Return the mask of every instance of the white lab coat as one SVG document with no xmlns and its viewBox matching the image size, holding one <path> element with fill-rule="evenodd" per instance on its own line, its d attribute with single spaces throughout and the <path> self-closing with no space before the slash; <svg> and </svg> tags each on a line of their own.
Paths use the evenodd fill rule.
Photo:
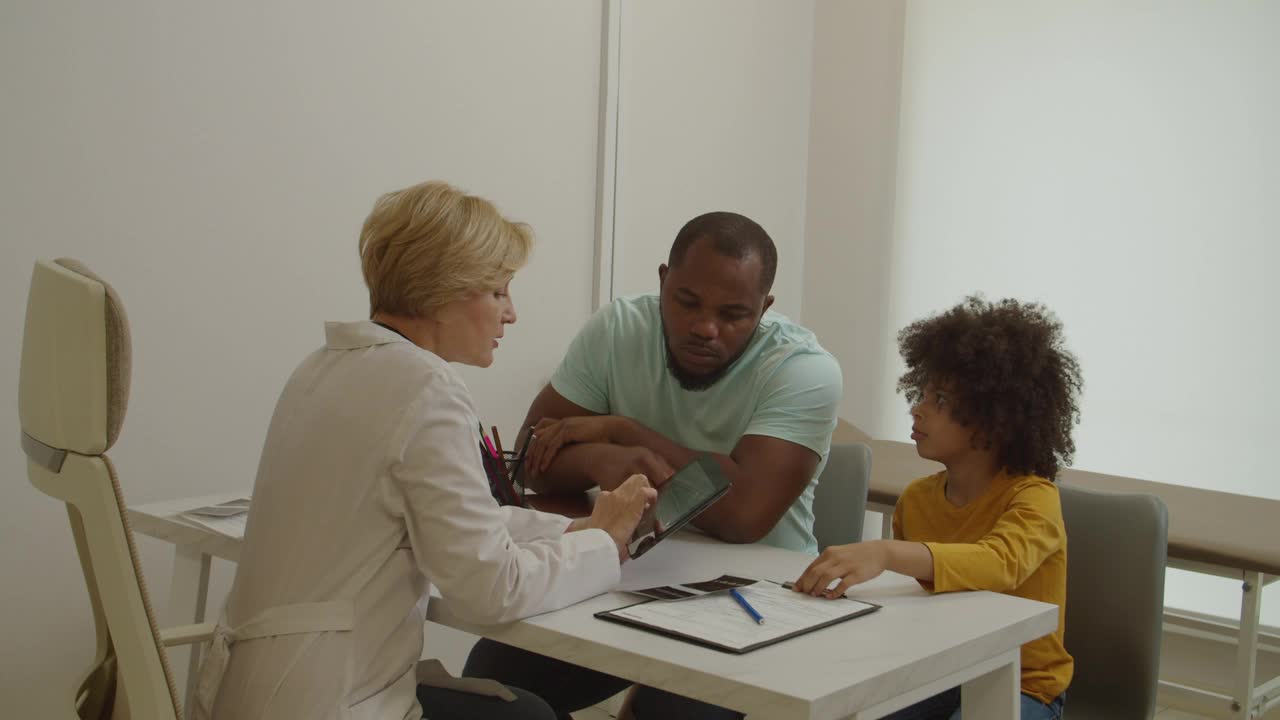
<svg viewBox="0 0 1280 720">
<path fill-rule="evenodd" d="M 293 373 L 278 402 L 263 449 L 241 557 L 217 638 L 201 671 L 194 717 L 219 719 L 394 720 L 422 718 L 415 692 L 414 665 L 422 655 L 422 629 L 431 584 L 456 613 L 476 623 L 498 623 L 564 607 L 605 591 L 619 582 L 619 562 L 615 543 L 601 529 L 564 534 L 568 518 L 495 504 L 480 462 L 478 420 L 465 385 L 448 363 L 372 322 L 326 323 L 326 346 L 309 356 Z"/>
</svg>

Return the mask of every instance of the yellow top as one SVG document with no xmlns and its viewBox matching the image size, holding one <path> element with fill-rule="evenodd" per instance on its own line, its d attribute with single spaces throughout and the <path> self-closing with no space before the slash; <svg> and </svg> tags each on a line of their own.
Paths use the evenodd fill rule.
<svg viewBox="0 0 1280 720">
<path fill-rule="evenodd" d="M 1067 573 L 1067 542 L 1057 486 L 1046 479 L 1033 475 L 1013 477 L 1001 472 L 980 497 L 958 508 L 945 497 L 946 474 L 940 473 L 913 481 L 904 491 L 895 508 L 893 526 L 895 538 L 924 543 L 933 556 L 934 582 L 920 582 L 930 592 L 987 590 L 1059 605 L 1059 623 L 1056 632 L 1023 645 L 1021 652 L 1021 691 L 1048 704 L 1065 690 L 1072 679 L 1074 662 L 1063 645 Z"/>
</svg>

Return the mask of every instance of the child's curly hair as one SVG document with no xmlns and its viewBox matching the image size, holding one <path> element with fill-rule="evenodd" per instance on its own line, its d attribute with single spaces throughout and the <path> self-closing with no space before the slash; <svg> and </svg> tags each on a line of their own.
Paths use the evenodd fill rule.
<svg viewBox="0 0 1280 720">
<path fill-rule="evenodd" d="M 975 294 L 944 313 L 916 321 L 898 333 L 898 346 L 907 368 L 896 386 L 913 406 L 919 401 L 927 384 L 947 389 L 950 413 L 956 421 L 975 430 L 970 443 L 982 442 L 985 448 L 996 447 L 998 460 L 1011 475 L 1033 474 L 1054 480 L 1061 466 L 1070 464 L 1075 448 L 1070 431 L 1079 418 L 1077 400 L 1083 381 L 1077 359 L 1064 347 L 1061 322 L 1043 305 L 1007 299 L 992 303 Z"/>
</svg>

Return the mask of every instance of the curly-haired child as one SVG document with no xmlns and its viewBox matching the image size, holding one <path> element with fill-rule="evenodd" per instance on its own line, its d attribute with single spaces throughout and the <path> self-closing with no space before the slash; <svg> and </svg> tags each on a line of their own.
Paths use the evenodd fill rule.
<svg viewBox="0 0 1280 720">
<path fill-rule="evenodd" d="M 990 590 L 1059 605 L 1060 619 L 1056 632 L 1024 645 L 1021 654 L 1022 719 L 1060 718 L 1074 663 L 1063 644 L 1067 570 L 1066 537 L 1057 486 L 1053 484 L 1061 465 L 1069 463 L 1075 449 L 1070 433 L 1079 416 L 1077 401 L 1082 383 L 1078 361 L 1065 349 L 1061 323 L 1041 305 L 1008 299 L 993 303 L 976 296 L 945 312 L 916 322 L 900 331 L 897 344 L 908 369 L 897 384 L 911 405 L 912 437 L 920 456 L 944 464 L 945 471 L 912 482 L 899 499 L 893 517 L 894 538 L 826 548 L 794 584 L 797 591 L 838 598 L 850 587 L 889 570 L 914 577 L 929 591 Z M 957 687 L 889 716 L 894 719 L 960 719 L 960 693 Z"/>
</svg>

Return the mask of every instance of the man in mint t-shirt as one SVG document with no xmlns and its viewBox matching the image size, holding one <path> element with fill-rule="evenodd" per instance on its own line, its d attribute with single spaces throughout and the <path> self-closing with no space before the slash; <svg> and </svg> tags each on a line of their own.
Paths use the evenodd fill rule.
<svg viewBox="0 0 1280 720">
<path fill-rule="evenodd" d="M 762 542 L 793 550 L 816 552 L 811 505 L 816 478 L 826 460 L 842 389 L 840 366 L 808 330 L 769 310 L 777 251 L 763 228 L 742 215 L 720 212 L 699 216 L 685 225 L 672 246 L 668 264 L 659 267 L 660 295 L 622 298 L 601 309 L 578 334 L 551 380 L 532 403 L 526 422 L 539 424 L 530 451 L 531 486 L 540 491 L 616 486 L 633 472 L 645 473 L 658 486 L 699 452 L 713 453 L 733 482 L 732 490 L 693 523 L 705 532 L 729 542 Z"/>
<path fill-rule="evenodd" d="M 551 381 L 532 402 L 525 425 L 537 425 L 526 463 L 530 486 L 539 491 L 614 488 L 633 473 L 643 473 L 659 486 L 697 454 L 711 453 L 734 483 L 728 493 L 692 523 L 703 531 L 728 542 L 758 542 L 814 553 L 812 500 L 817 477 L 826 461 L 843 386 L 840 366 L 808 330 L 769 310 L 778 254 L 771 239 L 757 223 L 737 213 L 713 212 L 692 219 L 677 233 L 667 264 L 659 266 L 660 295 L 617 299 L 597 312 L 576 336 Z M 522 651 L 481 640 L 469 659 L 466 673 L 510 681 L 545 698 L 561 716 L 609 697 L 625 682 L 537 656 L 526 658 L 537 670 L 513 657 Z M 738 713 L 644 687 L 634 697 L 634 717 L 741 717 Z"/>
</svg>

